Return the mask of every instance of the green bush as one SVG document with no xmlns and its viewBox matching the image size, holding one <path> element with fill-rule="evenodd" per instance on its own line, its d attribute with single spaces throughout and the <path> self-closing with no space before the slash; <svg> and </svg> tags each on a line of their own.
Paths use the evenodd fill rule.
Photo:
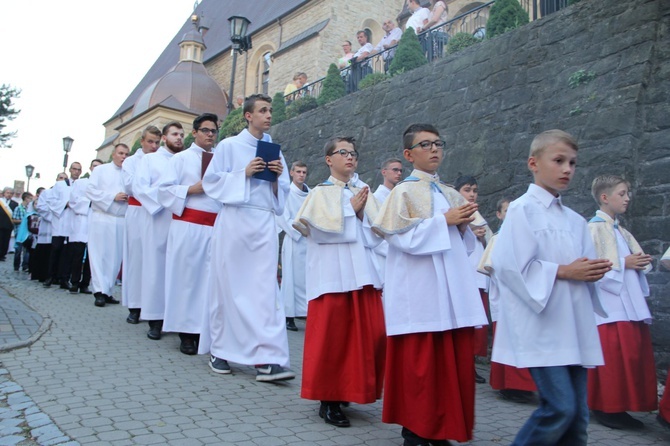
<svg viewBox="0 0 670 446">
<path fill-rule="evenodd" d="M 402 35 L 397 47 L 395 55 L 389 68 L 389 74 L 392 76 L 412 70 L 427 63 L 426 57 L 413 28 L 409 27 Z"/>
<path fill-rule="evenodd" d="M 447 54 L 452 54 L 461 50 L 465 48 L 473 45 L 480 42 L 481 40 L 468 33 L 463 32 L 459 32 L 449 39 L 446 49 Z"/>
<path fill-rule="evenodd" d="M 322 85 L 322 90 L 317 100 L 318 105 L 323 105 L 340 98 L 345 95 L 345 85 L 340 73 L 339 69 L 333 62 L 329 67 L 325 78 Z"/>
<path fill-rule="evenodd" d="M 286 106 L 284 101 L 284 97 L 282 92 L 277 92 L 274 96 L 272 100 L 272 106 L 273 110 L 272 115 L 272 124 L 278 124 L 286 120 Z"/>
<path fill-rule="evenodd" d="M 184 146 L 184 149 L 188 149 L 194 142 L 195 139 L 192 132 L 189 132 L 185 137 L 183 142 Z"/>
<path fill-rule="evenodd" d="M 247 122 L 243 114 L 243 108 L 239 107 L 228 114 L 222 124 L 219 134 L 219 140 L 232 136 L 239 134 L 243 129 L 247 127 Z"/>
<path fill-rule="evenodd" d="M 390 78 L 390 76 L 386 74 L 382 73 L 371 73 L 361 80 L 358 85 L 358 89 L 361 90 L 373 86 Z"/>
<path fill-rule="evenodd" d="M 314 109 L 318 107 L 317 99 L 311 96 L 306 96 L 293 101 L 286 109 L 286 118 L 290 119 L 299 115 L 307 111 Z"/>
<path fill-rule="evenodd" d="M 487 38 L 492 38 L 496 36 L 529 23 L 529 18 L 528 14 L 523 8 L 517 0 L 496 0 L 491 8 L 489 18 L 486 27 L 486 34 Z"/>
</svg>

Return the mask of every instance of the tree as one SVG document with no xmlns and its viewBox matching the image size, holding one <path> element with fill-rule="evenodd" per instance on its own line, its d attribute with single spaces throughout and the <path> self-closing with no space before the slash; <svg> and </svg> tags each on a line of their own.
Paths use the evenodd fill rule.
<svg viewBox="0 0 670 446">
<path fill-rule="evenodd" d="M 141 148 L 141 140 L 139 139 L 137 139 L 134 143 L 130 151 L 128 156 L 131 156 L 137 152 L 137 150 Z"/>
<path fill-rule="evenodd" d="M 272 106 L 273 110 L 272 115 L 272 125 L 277 124 L 282 122 L 286 120 L 286 107 L 284 99 L 282 92 L 277 92 L 274 96 L 272 100 Z"/>
<path fill-rule="evenodd" d="M 186 149 L 188 149 L 193 143 L 195 139 L 192 133 L 192 132 L 186 135 L 183 142 L 185 150 Z"/>
<path fill-rule="evenodd" d="M 14 108 L 13 100 L 20 97 L 21 90 L 10 86 L 3 83 L 0 87 L 0 147 L 10 148 L 11 144 L 9 143 L 10 139 L 16 137 L 16 131 L 12 132 L 5 132 L 6 125 L 6 121 L 10 121 L 16 118 L 21 111 Z"/>
<path fill-rule="evenodd" d="M 404 32 L 400 40 L 394 57 L 389 68 L 389 74 L 392 76 L 412 70 L 427 63 L 427 59 L 413 28 L 409 27 Z"/>
<path fill-rule="evenodd" d="M 491 8 L 489 18 L 486 27 L 486 34 L 487 38 L 491 38 L 521 26 L 530 22 L 528 14 L 523 8 L 517 0 L 497 0 Z"/>
<path fill-rule="evenodd" d="M 237 135 L 247 126 L 247 122 L 243 114 L 243 108 L 239 107 L 228 114 L 222 124 L 219 135 L 219 139 L 221 140 L 228 137 Z"/>
<path fill-rule="evenodd" d="M 322 90 L 317 100 L 319 106 L 331 102 L 344 96 L 345 94 L 345 85 L 340 73 L 339 68 L 333 63 L 330 65 L 322 85 Z"/>
</svg>

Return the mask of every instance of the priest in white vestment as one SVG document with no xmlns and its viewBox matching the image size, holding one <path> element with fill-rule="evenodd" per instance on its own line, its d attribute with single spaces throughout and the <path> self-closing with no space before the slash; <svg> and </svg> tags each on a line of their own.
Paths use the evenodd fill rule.
<svg viewBox="0 0 670 446">
<path fill-rule="evenodd" d="M 122 263 L 124 229 L 125 225 L 124 218 L 128 205 L 128 197 L 123 184 L 121 167 L 129 152 L 128 146 L 120 142 L 114 148 L 112 155 L 112 162 L 98 167 L 92 172 L 86 193 L 87 198 L 91 200 L 91 214 L 89 220 L 88 249 L 92 280 L 92 288 L 94 293 L 96 306 L 103 307 L 107 304 L 116 304 L 121 303 L 112 296 L 114 286 Z"/>
<path fill-rule="evenodd" d="M 203 187 L 208 196 L 224 204 L 214 226 L 212 238 L 210 326 L 211 342 L 209 349 L 213 358 L 248 365 L 256 365 L 257 380 L 262 382 L 293 379 L 296 375 L 286 368 L 289 364 L 288 342 L 285 323 L 285 314 L 276 279 L 278 246 L 275 217 L 282 214 L 289 187 L 289 174 L 284 170 L 285 160 L 280 151 L 278 159 L 266 163 L 257 153 L 258 140 L 271 142 L 270 136 L 263 132 L 270 128 L 272 114 L 271 97 L 258 94 L 246 98 L 244 106 L 244 114 L 249 126 L 238 135 L 224 140 L 218 145 L 203 179 Z M 254 178 L 254 174 L 263 172 L 267 169 L 276 174 L 276 180 L 272 182 Z"/>
<path fill-rule="evenodd" d="M 283 215 L 277 216 L 277 223 L 279 230 L 285 232 L 281 250 L 282 279 L 280 291 L 283 299 L 286 316 L 286 329 L 292 331 L 299 331 L 295 323 L 295 317 L 307 317 L 307 306 L 305 277 L 306 261 L 306 239 L 292 226 L 294 218 L 311 189 L 305 183 L 307 172 L 307 165 L 301 161 L 297 161 L 292 164 L 290 174 L 292 180 Z"/>
<path fill-rule="evenodd" d="M 136 199 L 133 184 L 135 173 L 143 157 L 147 154 L 156 152 L 160 144 L 161 138 L 161 132 L 157 127 L 150 125 L 143 130 L 140 140 L 140 148 L 125 160 L 122 167 L 122 174 L 125 191 L 128 195 L 128 207 L 125 219 L 125 226 L 123 248 L 122 275 L 122 304 L 130 310 L 125 322 L 132 324 L 139 324 L 141 299 L 140 295 L 141 291 L 143 275 L 142 269 L 143 265 L 142 238 L 143 229 L 147 227 L 149 219 L 149 214 L 141 208 L 141 202 Z"/>
<path fill-rule="evenodd" d="M 91 211 L 91 202 L 86 196 L 86 192 L 90 178 L 81 178 L 73 184 L 68 205 L 73 214 L 69 239 L 69 246 L 71 257 L 71 262 L 70 281 L 71 285 L 70 292 L 73 293 L 92 294 L 89 288 L 91 278 L 89 257 L 87 251 L 89 218 Z M 98 166 L 103 164 L 100 160 L 96 159 L 91 162 L 90 169 L 91 173 Z"/>
</svg>

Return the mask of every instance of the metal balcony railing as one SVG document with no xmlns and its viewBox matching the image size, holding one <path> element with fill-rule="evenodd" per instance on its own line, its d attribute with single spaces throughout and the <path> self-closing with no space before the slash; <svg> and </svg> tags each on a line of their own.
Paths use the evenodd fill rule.
<svg viewBox="0 0 670 446">
<path fill-rule="evenodd" d="M 443 58 L 448 40 L 456 34 L 463 32 L 482 39 L 486 36 L 486 24 L 491 8 L 495 0 L 485 3 L 417 35 L 428 61 Z M 360 61 L 352 61 L 349 66 L 340 70 L 340 75 L 344 81 L 347 94 L 357 91 L 360 81 L 370 73 L 388 73 L 389 67 L 396 51 L 397 45 L 384 51 L 370 56 Z M 531 20 L 535 20 L 543 16 L 568 6 L 568 0 L 519 0 L 521 5 L 528 13 Z M 311 83 L 284 97 L 287 104 L 306 96 L 319 97 L 325 77 Z"/>
</svg>

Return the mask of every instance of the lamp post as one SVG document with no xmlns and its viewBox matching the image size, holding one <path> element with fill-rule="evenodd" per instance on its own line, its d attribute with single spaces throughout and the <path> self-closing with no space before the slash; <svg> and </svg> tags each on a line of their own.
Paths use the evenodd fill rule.
<svg viewBox="0 0 670 446">
<path fill-rule="evenodd" d="M 227 108 L 229 113 L 233 110 L 233 97 L 234 83 L 236 67 L 237 53 L 241 54 L 251 49 L 251 37 L 246 35 L 248 26 L 251 22 L 247 18 L 239 16 L 231 16 L 228 20 L 230 23 L 230 28 L 232 47 L 233 52 L 232 71 Z"/>
<path fill-rule="evenodd" d="M 67 167 L 68 159 L 68 155 L 71 149 L 73 141 L 74 141 L 72 137 L 67 136 L 63 138 L 63 149 L 65 153 L 64 158 L 63 166 L 64 172 L 66 171 Z"/>
<path fill-rule="evenodd" d="M 27 183 L 26 192 L 29 192 L 30 180 L 33 175 L 34 170 L 34 166 L 33 166 L 29 164 L 25 166 L 25 170 L 27 178 Z"/>
</svg>

